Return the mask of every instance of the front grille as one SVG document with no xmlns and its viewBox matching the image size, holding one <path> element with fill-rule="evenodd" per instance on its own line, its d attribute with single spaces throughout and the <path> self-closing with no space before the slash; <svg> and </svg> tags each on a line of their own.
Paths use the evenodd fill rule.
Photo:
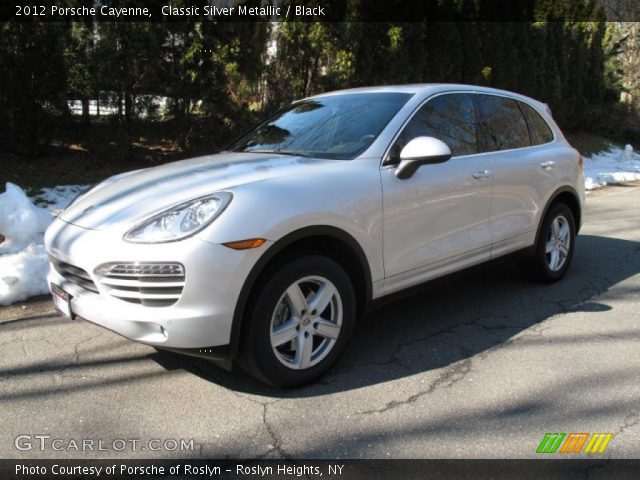
<svg viewBox="0 0 640 480">
<path fill-rule="evenodd" d="M 90 275 L 85 270 L 62 261 L 49 255 L 49 260 L 56 272 L 62 276 L 67 281 L 91 292 L 98 293 L 98 290 Z"/>
<path fill-rule="evenodd" d="M 102 265 L 95 270 L 100 284 L 108 294 L 123 301 L 154 307 L 164 307 L 173 305 L 178 301 L 183 291 L 185 280 L 185 274 L 184 267 L 178 263 L 148 263 L 111 263 Z"/>
</svg>

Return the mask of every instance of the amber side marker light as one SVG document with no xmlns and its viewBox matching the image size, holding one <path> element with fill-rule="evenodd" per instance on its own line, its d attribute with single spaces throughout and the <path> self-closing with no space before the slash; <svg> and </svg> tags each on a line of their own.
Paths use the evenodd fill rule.
<svg viewBox="0 0 640 480">
<path fill-rule="evenodd" d="M 224 243 L 223 245 L 230 248 L 237 250 L 243 250 L 257 248 L 263 245 L 267 240 L 260 238 L 255 238 L 253 239 L 249 239 L 231 242 Z"/>
</svg>

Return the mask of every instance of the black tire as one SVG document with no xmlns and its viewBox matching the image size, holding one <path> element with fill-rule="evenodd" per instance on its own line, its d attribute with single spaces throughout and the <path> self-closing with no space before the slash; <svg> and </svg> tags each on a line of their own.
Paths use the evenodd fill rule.
<svg viewBox="0 0 640 480">
<path fill-rule="evenodd" d="M 354 289 L 350 278 L 341 266 L 329 258 L 315 254 L 302 254 L 298 256 L 290 256 L 278 264 L 271 266 L 262 274 L 250 299 L 243 327 L 239 358 L 241 366 L 251 375 L 271 385 L 281 387 L 298 387 L 316 380 L 327 372 L 344 351 L 355 324 L 356 304 Z M 312 329 L 314 325 L 310 310 L 304 315 L 294 315 L 295 309 L 285 292 L 296 284 L 309 300 L 308 306 L 312 306 L 315 293 L 324 285 L 334 286 L 337 293 L 322 313 L 331 316 L 341 311 L 341 324 L 335 339 L 326 339 L 314 332 L 299 329 Z M 301 316 L 297 334 L 290 329 L 297 336 L 278 347 L 272 347 L 272 331 L 281 319 L 278 312 L 283 316 L 282 323 L 294 322 Z M 317 348 L 316 363 L 305 368 L 294 367 L 298 346 L 310 337 L 311 349 Z M 284 363 L 292 356 L 290 365 Z M 322 346 L 326 340 L 324 351 Z"/>
<path fill-rule="evenodd" d="M 551 206 L 543 219 L 535 248 L 534 255 L 527 264 L 527 269 L 536 280 L 548 283 L 556 282 L 562 278 L 566 273 L 571 263 L 575 247 L 576 239 L 576 229 L 574 216 L 571 210 L 566 204 L 558 202 Z M 552 253 L 547 253 L 547 244 L 552 241 L 554 223 L 558 218 L 561 226 L 564 219 L 568 227 L 569 243 L 566 254 L 559 254 L 561 260 L 564 256 L 564 261 L 556 268 L 552 268 L 551 264 L 553 263 L 551 259 Z"/>
</svg>

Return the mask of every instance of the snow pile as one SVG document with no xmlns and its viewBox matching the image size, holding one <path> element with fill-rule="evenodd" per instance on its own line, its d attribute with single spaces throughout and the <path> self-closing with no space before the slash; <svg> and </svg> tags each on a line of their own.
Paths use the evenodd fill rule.
<svg viewBox="0 0 640 480">
<path fill-rule="evenodd" d="M 42 244 L 33 243 L 18 253 L 0 256 L 0 305 L 8 305 L 34 296 L 48 293 L 48 286 L 46 280 L 49 266 L 46 253 Z"/>
<path fill-rule="evenodd" d="M 6 193 L 0 194 L 0 234 L 6 238 L 0 245 L 0 305 L 8 305 L 34 296 L 49 293 L 46 278 L 49 268 L 47 256 L 43 246 L 44 232 L 54 216 L 59 214 L 87 186 L 83 185 L 69 185 L 43 189 L 34 199 L 36 203 L 45 205 L 43 208 L 36 206 L 21 188 L 11 183 L 6 183 Z"/>
<path fill-rule="evenodd" d="M 6 183 L 6 192 L 0 195 L 0 234 L 7 238 L 0 245 L 0 254 L 14 254 L 24 249 L 31 243 L 42 243 L 42 235 L 49 224 L 52 220 L 52 216 L 45 210 L 35 206 L 21 188 L 11 183 Z"/>
<path fill-rule="evenodd" d="M 5 238 L 0 245 L 0 305 L 7 305 L 37 295 L 47 293 L 46 274 L 48 270 L 47 256 L 42 245 L 44 232 L 53 217 L 45 210 L 34 205 L 21 188 L 13 184 L 7 183 L 5 193 L 0 194 L 0 232 Z"/>
<path fill-rule="evenodd" d="M 590 190 L 606 185 L 619 184 L 628 181 L 640 180 L 640 155 L 634 151 L 631 145 L 627 145 L 624 149 L 617 147 L 612 147 L 607 151 L 595 154 L 585 159 L 585 189 Z"/>
</svg>

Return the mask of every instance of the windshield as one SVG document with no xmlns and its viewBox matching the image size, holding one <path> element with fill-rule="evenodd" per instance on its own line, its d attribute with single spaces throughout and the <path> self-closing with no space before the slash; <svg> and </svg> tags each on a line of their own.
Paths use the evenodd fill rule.
<svg viewBox="0 0 640 480">
<path fill-rule="evenodd" d="M 387 124 L 411 96 L 411 94 L 379 92 L 377 93 L 358 93 L 342 94 L 300 101 L 279 112 L 244 136 L 230 148 L 233 152 L 275 153 L 334 159 L 353 159 L 366 150 L 377 137 Z"/>
</svg>

